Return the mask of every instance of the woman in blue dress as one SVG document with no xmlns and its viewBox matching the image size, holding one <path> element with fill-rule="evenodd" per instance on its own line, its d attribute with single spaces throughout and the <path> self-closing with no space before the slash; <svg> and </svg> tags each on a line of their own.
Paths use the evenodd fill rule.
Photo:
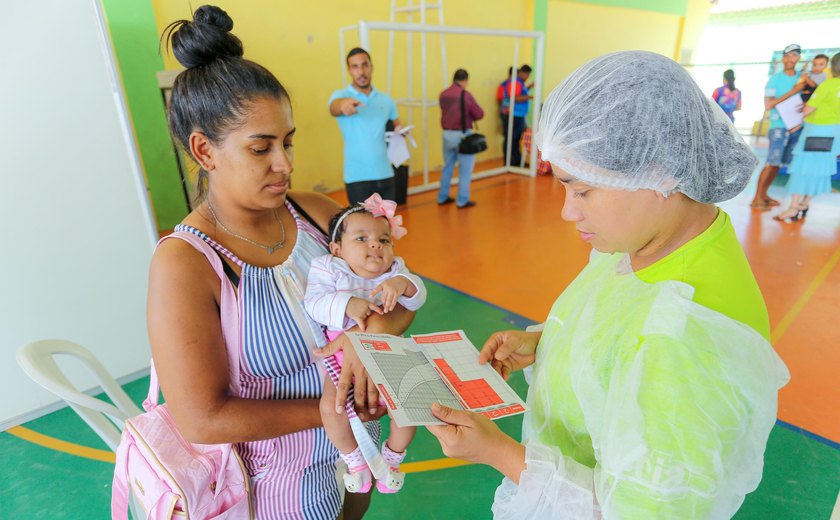
<svg viewBox="0 0 840 520">
<path fill-rule="evenodd" d="M 804 219 L 808 213 L 811 197 L 832 191 L 831 178 L 837 171 L 837 157 L 840 153 L 840 94 L 840 53 L 836 53 L 831 60 L 832 78 L 821 83 L 803 108 L 805 119 L 803 132 L 794 150 L 794 156 L 789 168 L 790 178 L 787 185 L 787 191 L 791 196 L 790 206 L 773 218 L 782 222 L 794 222 Z"/>
</svg>

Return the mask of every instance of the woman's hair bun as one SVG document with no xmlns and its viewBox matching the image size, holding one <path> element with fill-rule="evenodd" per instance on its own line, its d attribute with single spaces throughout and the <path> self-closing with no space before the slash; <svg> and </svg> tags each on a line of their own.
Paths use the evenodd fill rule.
<svg viewBox="0 0 840 520">
<path fill-rule="evenodd" d="M 181 20 L 172 23 L 164 30 L 163 37 L 169 40 L 173 52 L 177 60 L 187 68 L 197 67 L 209 64 L 219 58 L 236 57 L 243 57 L 243 47 L 240 39 L 230 33 L 233 27 L 233 21 L 224 10 L 215 6 L 205 5 L 200 7 L 194 12 L 193 21 Z"/>
<path fill-rule="evenodd" d="M 194 23 L 201 24 L 206 24 L 214 26 L 226 32 L 230 32 L 233 27 L 233 21 L 224 10 L 215 6 L 205 5 L 198 8 L 194 14 Z"/>
</svg>

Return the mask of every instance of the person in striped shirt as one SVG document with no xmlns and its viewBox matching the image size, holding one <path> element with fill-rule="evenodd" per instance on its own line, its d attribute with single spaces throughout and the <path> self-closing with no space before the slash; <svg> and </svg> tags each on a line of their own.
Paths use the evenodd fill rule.
<svg viewBox="0 0 840 520">
<path fill-rule="evenodd" d="M 251 497 L 255 519 L 360 519 L 369 505 L 370 494 L 343 494 L 335 477 L 339 453 L 326 434 L 319 411 L 323 389 L 323 372 L 314 356 L 321 347 L 339 348 L 339 342 L 329 346 L 323 328 L 308 317 L 302 302 L 311 261 L 329 252 L 328 221 L 340 206 L 321 194 L 289 190 L 294 168 L 295 121 L 289 93 L 272 73 L 255 62 L 243 58 L 243 44 L 232 32 L 233 20 L 219 7 L 201 6 L 191 19 L 174 22 L 164 32 L 163 38 L 185 69 L 176 77 L 168 115 L 171 133 L 200 167 L 194 210 L 159 243 L 151 261 L 147 310 L 150 345 L 162 391 L 179 432 L 188 442 L 206 444 L 233 443 L 251 480 Z M 372 435 L 378 438 L 379 424 L 376 420 L 386 412 L 368 392 L 367 376 L 351 348 L 344 357 L 342 388 L 335 399 L 344 398 L 352 380 L 357 384 L 358 420 L 366 420 Z M 414 314 L 399 305 L 385 316 L 373 315 L 366 322 L 367 331 L 401 335 L 409 326 Z"/>
</svg>

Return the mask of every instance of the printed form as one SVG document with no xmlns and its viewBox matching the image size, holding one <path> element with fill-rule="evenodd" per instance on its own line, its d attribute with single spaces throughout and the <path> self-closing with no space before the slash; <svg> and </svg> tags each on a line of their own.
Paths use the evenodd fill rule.
<svg viewBox="0 0 840 520">
<path fill-rule="evenodd" d="M 478 352 L 462 330 L 412 336 L 405 338 L 384 334 L 346 333 L 370 376 L 377 386 L 381 397 L 386 403 L 391 415 L 399 426 L 439 425 L 444 424 L 431 415 L 430 406 L 436 402 L 452 408 L 474 411 L 493 419 L 519 414 L 525 411 L 525 403 L 489 364 L 478 365 Z"/>
</svg>

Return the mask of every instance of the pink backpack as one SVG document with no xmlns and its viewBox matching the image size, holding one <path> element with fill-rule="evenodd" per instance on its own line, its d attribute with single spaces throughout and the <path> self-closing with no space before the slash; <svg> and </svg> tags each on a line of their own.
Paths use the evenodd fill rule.
<svg viewBox="0 0 840 520">
<path fill-rule="evenodd" d="M 146 412 L 128 420 L 117 451 L 112 491 L 112 519 L 126 520 L 130 491 L 142 506 L 149 520 L 192 519 L 219 519 L 236 520 L 253 518 L 250 490 L 250 480 L 244 465 L 232 444 L 203 445 L 187 442 L 178 431 L 165 404 L 158 406 L 159 388 L 156 371 L 152 363 L 149 393 L 143 405 Z M 221 280 L 221 310 L 222 329 L 229 356 L 231 395 L 239 395 L 239 318 L 235 291 L 223 270 L 221 259 L 209 245 L 191 233 L 177 232 L 160 241 L 173 237 L 185 240 L 204 253 Z"/>
</svg>

